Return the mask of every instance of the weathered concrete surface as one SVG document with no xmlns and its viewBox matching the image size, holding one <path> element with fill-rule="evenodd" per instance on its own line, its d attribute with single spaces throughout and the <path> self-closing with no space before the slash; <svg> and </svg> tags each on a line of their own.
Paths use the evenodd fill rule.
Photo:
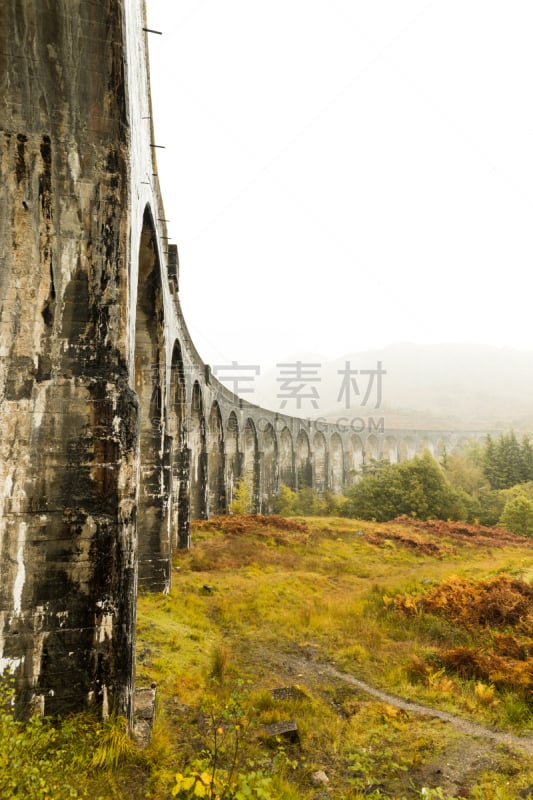
<svg viewBox="0 0 533 800">
<path fill-rule="evenodd" d="M 129 146 L 123 40 L 123 8 L 114 0 L 91 3 L 74 0 L 2 0 L 0 35 L 1 154 L 0 159 L 0 559 L 0 666 L 16 668 L 22 698 L 49 713 L 62 713 L 85 702 L 128 709 L 130 701 L 134 622 L 135 471 L 137 440 L 137 400 L 129 384 L 127 353 L 129 189 Z"/>
<path fill-rule="evenodd" d="M 347 419 L 335 425 L 298 419 L 249 405 L 224 388 L 201 360 L 188 333 L 178 300 L 179 266 L 176 246 L 170 245 L 158 186 L 149 92 L 143 0 L 0 0 L 0 555 L 0 672 L 15 671 L 21 712 L 34 707 L 48 714 L 63 714 L 95 703 L 104 715 L 112 708 L 132 718 L 136 589 L 166 591 L 170 581 L 171 548 L 190 546 L 189 519 L 226 511 L 241 477 L 250 483 L 254 510 L 267 512 L 280 484 L 339 492 L 369 458 L 406 459 L 425 447 L 453 449 L 454 434 L 361 430 Z"/>
<path fill-rule="evenodd" d="M 133 738 L 135 742 L 140 749 L 145 749 L 150 743 L 156 710 L 156 687 L 154 683 L 151 687 L 138 687 L 135 692 L 133 719 Z"/>
</svg>

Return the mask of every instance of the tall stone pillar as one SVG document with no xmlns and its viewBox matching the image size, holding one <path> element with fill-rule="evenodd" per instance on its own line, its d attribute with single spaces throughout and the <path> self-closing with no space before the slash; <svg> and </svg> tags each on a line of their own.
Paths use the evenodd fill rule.
<svg viewBox="0 0 533 800">
<path fill-rule="evenodd" d="M 137 441 L 137 400 L 129 386 L 126 354 L 129 245 L 129 135 L 126 102 L 123 6 L 121 0 L 0 0 L 0 350 L 0 672 L 10 669 L 16 676 L 21 714 L 33 706 L 48 714 L 63 714 L 93 703 L 105 711 L 131 712 L 135 601 L 135 468 Z"/>
</svg>

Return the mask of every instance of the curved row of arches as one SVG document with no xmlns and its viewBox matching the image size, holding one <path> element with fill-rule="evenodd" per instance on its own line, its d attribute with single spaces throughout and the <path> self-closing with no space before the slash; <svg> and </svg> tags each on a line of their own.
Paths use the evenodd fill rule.
<svg viewBox="0 0 533 800">
<path fill-rule="evenodd" d="M 218 383 L 196 353 L 179 312 L 179 302 L 171 281 L 164 282 L 152 213 L 146 206 L 140 239 L 135 321 L 133 382 L 139 405 L 137 515 L 139 582 L 147 588 L 160 588 L 168 583 L 171 548 L 190 546 L 189 521 L 228 512 L 239 481 L 244 479 L 251 491 L 253 512 L 268 513 L 281 483 L 295 490 L 310 486 L 317 492 L 341 493 L 346 485 L 356 480 L 364 465 L 383 460 L 396 464 L 426 450 L 438 457 L 449 448 L 449 436 L 418 432 L 355 432 L 330 424 L 320 426 L 245 403 Z"/>
</svg>

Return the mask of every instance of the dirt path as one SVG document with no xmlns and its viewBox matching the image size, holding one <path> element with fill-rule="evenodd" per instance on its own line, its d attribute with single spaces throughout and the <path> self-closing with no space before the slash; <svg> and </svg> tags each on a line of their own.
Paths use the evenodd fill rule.
<svg viewBox="0 0 533 800">
<path fill-rule="evenodd" d="M 512 747 L 518 747 L 533 755 L 533 738 L 515 735 L 511 733 L 501 732 L 469 721 L 447 712 L 404 699 L 376 688 L 346 673 L 340 671 L 331 664 L 322 664 L 320 669 L 323 674 L 329 674 L 335 678 L 391 705 L 414 714 L 426 715 L 440 719 L 452 725 L 464 733 L 486 739 Z"/>
<path fill-rule="evenodd" d="M 533 738 L 495 730 L 442 710 L 414 702 L 384 691 L 356 678 L 350 674 L 340 671 L 332 662 L 322 661 L 316 654 L 310 655 L 309 651 L 303 658 L 299 656 L 284 657 L 285 664 L 289 666 L 290 672 L 308 680 L 311 685 L 316 685 L 319 681 L 323 682 L 325 676 L 329 676 L 364 693 L 409 713 L 437 718 L 452 725 L 463 733 L 478 737 L 511 747 L 516 747 L 520 748 L 529 754 L 533 756 Z"/>
<path fill-rule="evenodd" d="M 332 663 L 321 658 L 317 648 L 298 648 L 297 652 L 270 654 L 270 661 L 277 661 L 276 668 L 284 672 L 288 680 L 296 680 L 320 693 L 331 680 L 331 687 L 338 686 L 353 687 L 354 691 L 365 694 L 411 714 L 437 719 L 449 724 L 459 731 L 461 738 L 451 743 L 436 757 L 423 764 L 413 776 L 422 785 L 439 787 L 451 797 L 462 796 L 469 781 L 469 777 L 485 770 L 497 768 L 496 747 L 503 745 L 509 750 L 520 751 L 533 756 L 533 738 L 499 731 L 467 720 L 448 712 L 405 699 L 375 687 L 340 670 Z M 533 791 L 520 796 L 533 798 Z"/>
</svg>

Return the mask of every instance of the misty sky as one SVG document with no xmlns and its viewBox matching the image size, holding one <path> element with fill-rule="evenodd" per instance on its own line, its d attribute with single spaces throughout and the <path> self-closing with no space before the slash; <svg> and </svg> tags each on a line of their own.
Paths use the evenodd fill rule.
<svg viewBox="0 0 533 800">
<path fill-rule="evenodd" d="M 181 271 L 180 295 L 187 322 L 201 356 L 209 363 L 236 361 L 268 366 L 291 355 L 313 353 L 329 358 L 398 341 L 431 342 L 464 341 L 533 349 L 533 105 L 531 101 L 533 73 L 533 3 L 529 0 L 240 0 L 147 0 L 149 26 L 164 33 L 149 35 L 155 134 L 159 174 L 170 235 L 179 247 Z"/>
</svg>

